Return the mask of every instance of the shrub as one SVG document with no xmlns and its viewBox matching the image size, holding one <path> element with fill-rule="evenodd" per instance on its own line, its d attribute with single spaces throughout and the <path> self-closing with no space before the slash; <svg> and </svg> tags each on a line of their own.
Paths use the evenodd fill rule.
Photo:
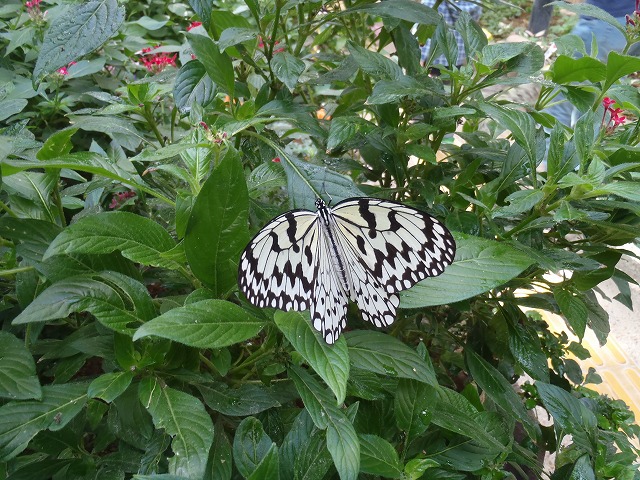
<svg viewBox="0 0 640 480">
<path fill-rule="evenodd" d="M 589 327 L 603 344 L 609 331 L 608 317 L 593 295 L 599 283 L 612 277 L 621 288 L 617 299 L 630 307 L 629 284 L 636 282 L 616 268 L 626 243 L 636 241 L 638 228 L 638 91 L 620 79 L 640 69 L 638 58 L 611 52 L 607 62 L 561 55 L 543 75 L 543 51 L 532 43 L 489 44 L 481 30 L 464 13 L 456 25 L 469 52 L 469 64 L 432 77 L 419 60 L 418 39 L 430 38 L 453 64 L 458 50 L 451 32 L 433 10 L 412 1 L 368 2 L 203 2 L 89 0 L 78 4 L 33 1 L 26 6 L 11 0 L 0 8 L 1 49 L 0 84 L 2 191 L 3 330 L 0 334 L 0 475 L 4 478 L 372 478 L 487 479 L 540 477 L 544 452 L 557 452 L 555 478 L 637 478 L 637 426 L 625 404 L 601 397 L 587 387 L 598 375 L 583 373 L 571 357 L 588 355 L 581 346 L 551 331 L 533 308 L 561 314 L 579 339 Z M 327 346 L 309 324 L 308 314 L 253 308 L 237 291 L 237 261 L 250 236 L 275 215 L 293 207 L 312 208 L 317 194 L 334 201 L 365 194 L 403 201 L 440 217 L 455 234 L 459 253 L 446 272 L 403 293 L 397 321 L 384 333 L 361 321 L 356 310 L 349 310 L 349 329 L 334 346 Z M 485 94 L 492 85 L 540 85 L 537 105 L 517 105 Z M 562 126 L 542 110 L 560 89 L 582 113 L 574 129 Z M 637 33 L 624 30 L 631 45 Z"/>
</svg>

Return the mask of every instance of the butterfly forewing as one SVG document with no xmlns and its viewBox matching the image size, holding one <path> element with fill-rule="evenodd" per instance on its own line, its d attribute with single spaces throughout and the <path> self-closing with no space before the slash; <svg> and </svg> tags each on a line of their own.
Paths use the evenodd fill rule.
<svg viewBox="0 0 640 480">
<path fill-rule="evenodd" d="M 258 233 L 245 249 L 239 262 L 239 285 L 241 290 L 252 304 L 261 307 L 269 307 L 297 311 L 309 309 L 312 301 L 315 301 L 314 290 L 320 262 L 317 221 L 317 213 L 301 210 L 288 212 L 275 218 Z"/>
<path fill-rule="evenodd" d="M 455 243 L 449 231 L 436 219 L 425 213 L 402 204 L 385 200 L 367 198 L 347 199 L 331 209 L 346 242 L 356 248 L 360 258 L 388 293 L 395 293 L 409 288 L 425 278 L 441 274 L 446 266 L 452 263 L 455 253 Z"/>
</svg>

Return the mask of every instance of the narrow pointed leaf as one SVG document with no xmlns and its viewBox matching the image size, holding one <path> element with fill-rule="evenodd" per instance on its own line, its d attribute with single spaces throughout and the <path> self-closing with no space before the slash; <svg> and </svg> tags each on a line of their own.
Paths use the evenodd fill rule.
<svg viewBox="0 0 640 480">
<path fill-rule="evenodd" d="M 332 347 L 326 344 L 319 333 L 312 328 L 309 319 L 299 312 L 283 312 L 277 311 L 274 317 L 275 323 L 296 350 L 334 392 L 338 404 L 342 404 L 345 398 L 347 381 L 349 377 L 349 357 L 346 342 L 340 338 Z"/>
<path fill-rule="evenodd" d="M 158 379 L 152 378 L 147 378 L 140 383 L 139 390 L 140 401 L 151 415 L 156 428 L 162 428 L 173 437 L 171 444 L 174 455 L 169 461 L 169 473 L 192 479 L 199 479 L 203 478 L 210 448 L 213 441 L 213 424 L 209 415 L 200 401 L 196 398 L 184 392 L 162 385 Z"/>
<path fill-rule="evenodd" d="M 41 399 L 42 392 L 38 378 L 36 374 L 36 369 L 33 357 L 25 346 L 24 342 L 20 340 L 8 332 L 0 331 L 0 397 L 10 399 Z"/>
<path fill-rule="evenodd" d="M 227 301 L 213 300 L 204 300 L 173 309 L 146 323 L 137 330 L 134 336 L 134 340 L 153 335 L 182 343 L 193 347 L 204 348 L 220 348 L 238 343 L 254 336 L 263 328 L 264 321 L 254 317 L 237 305 Z"/>
</svg>

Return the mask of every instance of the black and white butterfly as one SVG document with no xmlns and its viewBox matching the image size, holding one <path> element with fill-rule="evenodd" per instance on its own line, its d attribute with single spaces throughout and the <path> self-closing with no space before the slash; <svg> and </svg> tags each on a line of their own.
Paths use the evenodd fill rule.
<svg viewBox="0 0 640 480">
<path fill-rule="evenodd" d="M 315 201 L 317 211 L 293 210 L 276 217 L 257 234 L 244 250 L 239 263 L 239 286 L 249 301 L 259 307 L 271 307 L 287 311 L 310 310 L 313 327 L 320 331 L 327 343 L 334 344 L 345 326 L 348 301 L 353 301 L 358 305 L 364 319 L 379 327 L 389 326 L 394 320 L 399 302 L 398 292 L 409 288 L 425 278 L 439 275 L 453 262 L 456 246 L 451 234 L 443 224 L 430 215 L 400 203 L 373 198 L 349 198 L 329 208 L 320 198 Z"/>
</svg>

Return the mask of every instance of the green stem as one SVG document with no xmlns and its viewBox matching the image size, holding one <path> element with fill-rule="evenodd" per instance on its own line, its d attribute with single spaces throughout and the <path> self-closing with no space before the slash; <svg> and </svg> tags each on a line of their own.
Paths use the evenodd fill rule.
<svg viewBox="0 0 640 480">
<path fill-rule="evenodd" d="M 145 103 L 144 108 L 142 113 L 147 123 L 153 132 L 156 138 L 162 147 L 164 147 L 166 143 L 160 131 L 159 130 L 149 103 Z"/>
<path fill-rule="evenodd" d="M 13 212 L 11 208 L 6 204 L 4 202 L 0 201 L 0 210 L 4 210 L 10 216 L 15 218 L 19 218 L 18 217 L 15 212 Z"/>
<path fill-rule="evenodd" d="M 6 270 L 1 270 L 0 273 L 0 277 L 6 277 L 14 275 L 19 273 L 31 271 L 35 270 L 35 268 L 31 266 L 26 266 L 28 267 L 22 267 Z"/>
</svg>

